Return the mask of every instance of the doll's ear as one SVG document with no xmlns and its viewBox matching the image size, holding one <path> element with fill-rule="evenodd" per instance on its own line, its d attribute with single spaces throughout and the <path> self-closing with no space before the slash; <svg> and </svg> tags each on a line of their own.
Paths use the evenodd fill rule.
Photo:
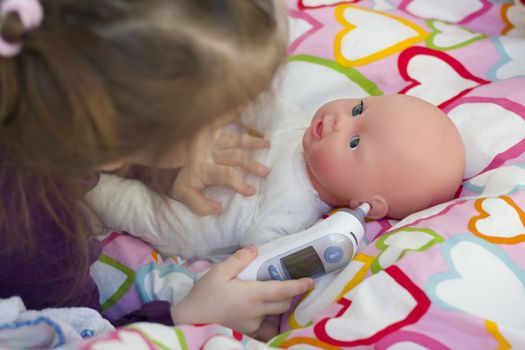
<svg viewBox="0 0 525 350">
<path fill-rule="evenodd" d="M 378 219 L 382 218 L 386 216 L 388 212 L 388 204 L 384 198 L 380 196 L 375 196 L 367 202 L 371 207 L 367 217 L 373 219 Z M 359 201 L 355 199 L 351 199 L 349 203 L 349 208 L 354 209 L 364 202 L 363 201 Z"/>
<path fill-rule="evenodd" d="M 371 208 L 367 216 L 368 217 L 372 219 L 379 219 L 384 217 L 387 215 L 389 207 L 387 202 L 383 197 L 379 196 L 374 196 L 368 203 L 370 204 Z"/>
</svg>

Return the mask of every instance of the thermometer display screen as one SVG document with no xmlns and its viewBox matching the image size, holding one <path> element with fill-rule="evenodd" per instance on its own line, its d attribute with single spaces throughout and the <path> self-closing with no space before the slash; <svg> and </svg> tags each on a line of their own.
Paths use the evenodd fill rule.
<svg viewBox="0 0 525 350">
<path fill-rule="evenodd" d="M 296 279 L 304 277 L 312 277 L 316 275 L 322 273 L 326 273 L 322 262 L 314 248 L 310 246 L 292 254 L 282 258 L 281 261 L 284 266 L 292 279 Z"/>
</svg>

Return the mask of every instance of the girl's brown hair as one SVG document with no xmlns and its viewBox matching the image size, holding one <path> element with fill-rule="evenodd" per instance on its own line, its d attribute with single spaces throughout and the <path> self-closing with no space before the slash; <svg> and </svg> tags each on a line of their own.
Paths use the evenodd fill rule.
<svg viewBox="0 0 525 350">
<path fill-rule="evenodd" d="M 45 14 L 43 24 L 36 30 L 25 33 L 17 14 L 9 13 L 0 19 L 0 34 L 5 40 L 22 43 L 23 49 L 15 58 L 0 58 L 0 189 L 9 188 L 8 195 L 1 194 L 0 213 L 0 233 L 7 236 L 7 245 L 0 250 L 32 248 L 35 241 L 31 209 L 35 203 L 54 219 L 67 239 L 85 248 L 78 260 L 87 265 L 87 242 L 92 231 L 85 217 L 81 199 L 97 170 L 103 165 L 124 159 L 139 152 L 158 153 L 189 140 L 200 129 L 225 113 L 240 109 L 266 89 L 285 55 L 285 42 L 277 2 L 261 0 L 41 0 Z"/>
</svg>

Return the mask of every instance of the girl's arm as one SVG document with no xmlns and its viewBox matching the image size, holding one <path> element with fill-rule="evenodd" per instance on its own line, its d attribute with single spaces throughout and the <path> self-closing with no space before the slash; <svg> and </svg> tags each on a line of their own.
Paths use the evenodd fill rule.
<svg viewBox="0 0 525 350">
<path fill-rule="evenodd" d="M 218 323 L 249 335 L 264 336 L 258 331 L 267 315 L 280 315 L 288 310 L 294 296 L 301 294 L 314 287 L 314 281 L 308 277 L 297 280 L 279 281 L 242 281 L 235 277 L 258 255 L 257 246 L 251 245 L 238 251 L 227 259 L 213 267 L 204 277 L 197 281 L 188 295 L 181 301 L 172 307 L 172 316 L 175 324 L 198 323 Z M 266 333 L 265 338 L 272 337 Z"/>
</svg>

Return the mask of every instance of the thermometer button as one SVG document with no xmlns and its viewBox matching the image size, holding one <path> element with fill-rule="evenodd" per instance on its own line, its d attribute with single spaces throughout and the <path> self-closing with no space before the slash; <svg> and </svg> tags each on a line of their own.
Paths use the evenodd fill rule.
<svg viewBox="0 0 525 350">
<path fill-rule="evenodd" d="M 283 280 L 283 278 L 279 272 L 275 265 L 269 265 L 268 268 L 268 272 L 270 276 L 273 280 Z"/>
<path fill-rule="evenodd" d="M 326 248 L 324 252 L 324 257 L 327 262 L 332 263 L 338 263 L 343 257 L 343 251 L 341 247 L 337 246 L 331 246 L 327 248 Z"/>
</svg>

